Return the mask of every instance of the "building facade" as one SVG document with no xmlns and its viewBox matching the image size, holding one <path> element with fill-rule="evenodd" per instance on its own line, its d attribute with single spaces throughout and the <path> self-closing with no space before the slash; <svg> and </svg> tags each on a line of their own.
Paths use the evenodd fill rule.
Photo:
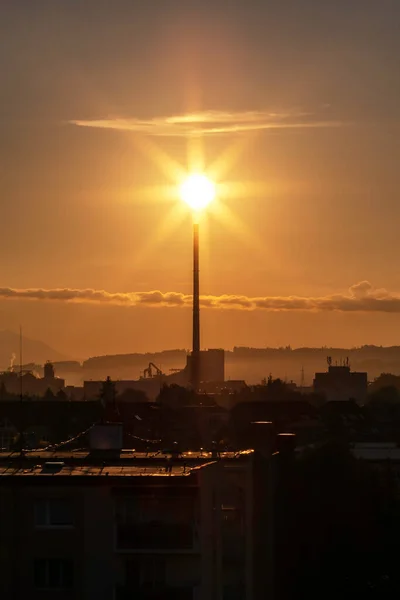
<svg viewBox="0 0 400 600">
<path fill-rule="evenodd" d="M 315 393 L 324 395 L 327 402 L 332 401 L 344 401 L 353 400 L 360 404 L 364 404 L 367 398 L 368 382 L 368 377 L 366 372 L 352 372 L 348 364 L 338 365 L 330 365 L 327 372 L 316 373 L 313 383 L 313 389 Z"/>
<path fill-rule="evenodd" d="M 269 466 L 252 451 L 233 453 L 187 453 L 177 456 L 157 453 L 153 455 L 111 450 L 64 454 L 32 453 L 24 456 L 3 454 L 0 459 L 0 551 L 3 575 L 0 579 L 0 597 L 9 599 L 25 597 L 35 599 L 71 598 L 78 600 L 124 600 L 135 598 L 150 600 L 264 600 L 272 585 L 268 505 L 272 491 Z"/>
</svg>

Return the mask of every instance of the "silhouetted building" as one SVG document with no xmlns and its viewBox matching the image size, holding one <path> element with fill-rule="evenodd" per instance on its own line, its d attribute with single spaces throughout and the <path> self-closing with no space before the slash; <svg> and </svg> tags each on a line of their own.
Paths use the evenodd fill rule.
<svg viewBox="0 0 400 600">
<path fill-rule="evenodd" d="M 225 351 L 222 349 L 207 349 L 209 350 L 200 351 L 198 355 L 199 367 L 199 385 L 212 382 L 217 383 L 222 383 L 225 379 Z M 193 355 L 189 355 L 187 359 L 187 368 L 190 372 L 192 368 Z"/>
<path fill-rule="evenodd" d="M 3 385 L 6 393 L 16 395 L 22 394 L 29 396 L 39 396 L 43 397 L 48 390 L 55 395 L 65 388 L 65 380 L 60 378 L 56 377 L 53 363 L 47 362 L 44 367 L 44 378 L 36 376 L 33 372 L 27 371 L 20 372 L 15 370 L 10 370 L 0 374 L 0 385 Z"/>
<path fill-rule="evenodd" d="M 161 369 L 152 363 L 144 370 L 143 376 L 136 380 L 119 380 L 115 381 L 116 391 L 119 395 L 128 390 L 141 391 L 145 393 L 148 399 L 152 401 L 156 399 L 163 385 L 178 385 L 184 387 L 188 387 L 191 383 L 192 355 L 187 355 L 187 363 L 184 369 L 168 374 L 162 372 Z M 198 357 L 200 385 L 200 391 L 202 391 L 202 383 L 204 383 L 204 387 L 209 386 L 210 383 L 222 385 L 224 383 L 225 369 L 225 353 L 223 349 L 210 349 L 199 352 Z M 84 389 L 84 396 L 86 400 L 98 399 L 103 381 L 84 381 L 83 387 Z M 229 385 L 228 381 L 225 385 Z"/>
<path fill-rule="evenodd" d="M 315 393 L 324 395 L 327 402 L 332 401 L 346 401 L 351 399 L 363 405 L 367 397 L 368 381 L 367 373 L 363 372 L 352 372 L 347 360 L 344 364 L 336 365 L 332 365 L 328 360 L 328 371 L 323 373 L 316 373 L 313 384 L 313 388 Z"/>
<path fill-rule="evenodd" d="M 64 389 L 66 395 L 68 400 L 73 401 L 82 401 L 85 399 L 84 394 L 84 390 L 83 386 L 76 386 L 70 385 L 72 386 L 66 386 Z"/>
<path fill-rule="evenodd" d="M 44 376 L 43 378 L 48 381 L 51 381 L 55 379 L 55 372 L 54 365 L 50 362 L 49 361 L 45 363 L 44 368 Z"/>
<path fill-rule="evenodd" d="M 215 452 L 187 453 L 180 455 L 168 453 L 152 454 L 123 451 L 118 447 L 120 437 L 115 424 L 108 446 L 106 430 L 92 437 L 92 451 L 69 453 L 33 453 L 21 458 L 17 455 L 0 455 L 0 544 L 3 570 L 0 580 L 1 598 L 24 598 L 65 597 L 91 600 L 95 598 L 185 600 L 204 600 L 228 598 L 244 600 L 263 600 L 271 595 L 272 547 L 272 530 L 269 525 L 272 483 L 267 462 L 259 459 L 252 451 L 219 454 Z"/>
</svg>

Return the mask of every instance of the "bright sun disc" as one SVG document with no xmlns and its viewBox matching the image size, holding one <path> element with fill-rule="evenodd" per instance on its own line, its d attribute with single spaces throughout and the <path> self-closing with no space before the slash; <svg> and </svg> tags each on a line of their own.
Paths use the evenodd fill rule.
<svg viewBox="0 0 400 600">
<path fill-rule="evenodd" d="M 215 184 L 206 176 L 202 174 L 192 174 L 180 185 L 180 195 L 183 201 L 187 203 L 192 209 L 197 212 L 203 210 L 215 197 L 216 192 L 215 189 Z"/>
</svg>

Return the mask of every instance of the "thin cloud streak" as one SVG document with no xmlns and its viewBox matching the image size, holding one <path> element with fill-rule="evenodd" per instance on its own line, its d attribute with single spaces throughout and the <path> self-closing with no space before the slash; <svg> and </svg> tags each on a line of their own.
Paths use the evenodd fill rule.
<svg viewBox="0 0 400 600">
<path fill-rule="evenodd" d="M 400 294 L 393 293 L 383 289 L 375 289 L 368 281 L 362 281 L 352 286 L 347 293 L 329 295 L 318 297 L 282 296 L 250 297 L 242 295 L 203 295 L 200 299 L 201 306 L 206 309 L 233 310 L 244 310 L 248 311 L 263 310 L 275 312 L 281 311 L 346 312 L 365 312 L 400 313 Z M 109 305 L 116 305 L 130 307 L 192 307 L 192 296 L 178 292 L 162 292 L 158 290 L 145 292 L 113 293 L 102 290 L 84 289 L 44 289 L 40 288 L 24 289 L 0 288 L 0 299 L 28 300 Z"/>
<path fill-rule="evenodd" d="M 199 135 L 206 135 L 235 133 L 262 130 L 320 128 L 339 127 L 343 124 L 339 121 L 321 120 L 311 113 L 295 111 L 275 112 L 263 110 L 265 111 L 240 111 L 236 112 L 220 111 L 208 111 L 144 119 L 115 117 L 111 118 L 88 120 L 74 120 L 70 122 L 76 126 L 129 131 L 155 136 L 180 137 L 187 137 Z"/>
</svg>

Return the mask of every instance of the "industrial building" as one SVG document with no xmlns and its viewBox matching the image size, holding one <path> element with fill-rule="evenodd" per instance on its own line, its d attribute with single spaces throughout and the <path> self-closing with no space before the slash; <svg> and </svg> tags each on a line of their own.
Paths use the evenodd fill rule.
<svg viewBox="0 0 400 600">
<path fill-rule="evenodd" d="M 128 390 L 143 391 L 147 396 L 149 400 L 155 400 L 159 393 L 163 385 L 179 385 L 183 387 L 192 386 L 193 352 L 187 356 L 187 362 L 185 367 L 181 370 L 168 374 L 162 372 L 162 370 L 152 363 L 143 371 L 143 376 L 136 380 L 120 380 L 115 382 L 116 388 L 116 392 L 120 394 Z M 225 379 L 225 353 L 223 349 L 207 349 L 199 352 L 196 359 L 198 364 L 198 378 L 197 391 L 201 391 L 209 389 L 210 384 L 217 385 L 223 384 Z M 84 381 L 83 390 L 83 395 L 86 400 L 91 400 L 99 397 L 103 381 Z"/>
<path fill-rule="evenodd" d="M 40 377 L 31 370 L 10 368 L 10 369 L 0 374 L 0 384 L 3 394 L 22 395 L 43 397 L 49 391 L 55 395 L 65 388 L 65 380 L 56 376 L 54 366 L 49 360 L 44 366 L 43 373 L 43 377 Z"/>
</svg>

